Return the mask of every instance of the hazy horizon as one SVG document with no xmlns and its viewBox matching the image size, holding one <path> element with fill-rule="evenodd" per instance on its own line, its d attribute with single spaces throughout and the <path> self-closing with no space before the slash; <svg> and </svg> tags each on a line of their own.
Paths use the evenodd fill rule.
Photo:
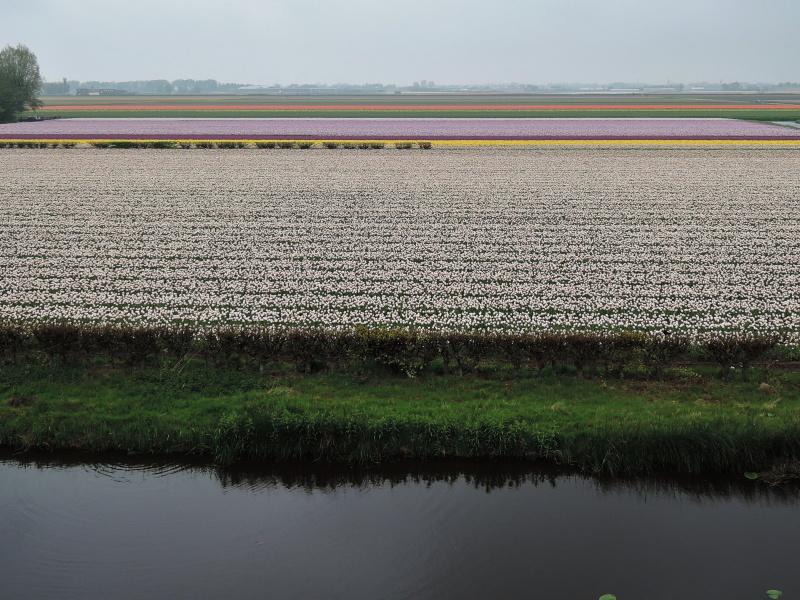
<svg viewBox="0 0 800 600">
<path fill-rule="evenodd" d="M 403 86 L 422 79 L 444 84 L 623 82 L 672 83 L 735 81 L 772 83 L 800 80 L 796 57 L 800 55 L 800 37 L 795 32 L 800 18 L 800 2 L 776 0 L 767 3 L 744 0 L 677 0 L 661 7 L 635 0 L 618 0 L 602 3 L 590 0 L 499 0 L 487 11 L 486 3 L 473 0 L 382 0 L 231 0 L 224 5 L 208 0 L 139 0 L 135 2 L 119 0 L 29 0 L 5 8 L 0 28 L 0 45 L 23 43 L 38 55 L 43 76 L 48 80 L 115 81 L 194 78 L 263 85 L 301 83 L 395 83 Z"/>
</svg>

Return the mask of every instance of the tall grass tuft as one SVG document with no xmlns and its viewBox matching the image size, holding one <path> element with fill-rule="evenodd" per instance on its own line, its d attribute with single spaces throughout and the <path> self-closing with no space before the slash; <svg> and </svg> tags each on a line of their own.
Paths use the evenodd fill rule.
<svg viewBox="0 0 800 600">
<path fill-rule="evenodd" d="M 245 148 L 246 146 L 245 142 L 235 141 L 221 141 L 216 143 L 216 147 L 220 149 L 238 149 Z"/>
</svg>

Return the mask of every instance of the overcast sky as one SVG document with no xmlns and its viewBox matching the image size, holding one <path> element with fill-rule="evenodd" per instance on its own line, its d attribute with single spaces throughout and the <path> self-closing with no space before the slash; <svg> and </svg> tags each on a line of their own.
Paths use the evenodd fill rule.
<svg viewBox="0 0 800 600">
<path fill-rule="evenodd" d="M 422 79 L 443 83 L 494 83 L 515 81 L 529 83 L 639 81 L 644 82 L 741 81 L 800 81 L 800 0 L 189 0 L 4 0 L 0 15 L 0 45 L 25 43 L 38 55 L 43 75 L 48 79 L 104 80 L 210 78 L 231 82 L 273 84 L 354 82 L 410 83 Z"/>
</svg>

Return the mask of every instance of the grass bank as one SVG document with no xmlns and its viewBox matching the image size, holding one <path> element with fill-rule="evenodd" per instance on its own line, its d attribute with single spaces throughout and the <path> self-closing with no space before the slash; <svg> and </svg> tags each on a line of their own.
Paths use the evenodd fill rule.
<svg viewBox="0 0 800 600">
<path fill-rule="evenodd" d="M 198 360 L 157 365 L 125 366 L 100 360 L 69 366 L 30 360 L 0 368 L 0 445 L 20 449 L 70 449 L 206 456 L 226 465 L 238 460 L 298 459 L 372 462 L 402 458 L 521 458 L 547 461 L 591 472 L 618 475 L 654 472 L 742 474 L 800 458 L 800 371 L 755 369 L 748 379 L 720 380 L 715 369 L 700 367 L 671 369 L 662 379 L 610 380 L 578 377 L 570 368 L 547 368 L 538 373 L 495 367 L 460 376 L 433 372 L 414 378 L 377 371 L 360 375 L 331 371 L 301 374 L 288 364 L 277 363 L 261 370 L 213 366 Z"/>
</svg>

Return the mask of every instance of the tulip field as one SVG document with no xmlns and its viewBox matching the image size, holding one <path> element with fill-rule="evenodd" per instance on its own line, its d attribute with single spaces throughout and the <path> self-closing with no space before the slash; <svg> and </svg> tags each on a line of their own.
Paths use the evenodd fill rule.
<svg viewBox="0 0 800 600">
<path fill-rule="evenodd" d="M 334 117 L 352 118 L 421 117 L 472 118 L 623 117 L 668 117 L 687 118 L 720 117 L 767 121 L 800 119 L 800 96 L 796 93 L 707 93 L 699 92 L 679 94 L 639 93 L 582 93 L 578 94 L 510 93 L 475 93 L 319 94 L 295 92 L 291 94 L 262 93 L 223 95 L 160 96 L 142 95 L 96 96 L 43 96 L 44 105 L 34 114 L 63 117 L 172 117 L 216 118 L 259 117 L 327 118 Z"/>
<path fill-rule="evenodd" d="M 797 151 L 789 148 L 558 148 L 498 147 L 399 152 L 392 150 L 336 152 L 219 151 L 15 150 L 0 154 L 0 320 L 37 323 L 52 322 L 150 324 L 309 326 L 335 328 L 369 325 L 452 331 L 671 331 L 697 336 L 718 332 L 777 334 L 800 343 L 800 172 Z"/>
<path fill-rule="evenodd" d="M 541 141 L 554 140 L 586 141 L 605 140 L 651 140 L 660 141 L 701 140 L 780 141 L 800 144 L 800 129 L 769 123 L 720 118 L 566 118 L 527 119 L 523 118 L 286 118 L 135 118 L 75 118 L 0 124 L 0 139 L 79 140 L 107 139 L 232 140 L 284 139 L 337 140 L 416 140 Z"/>
</svg>

